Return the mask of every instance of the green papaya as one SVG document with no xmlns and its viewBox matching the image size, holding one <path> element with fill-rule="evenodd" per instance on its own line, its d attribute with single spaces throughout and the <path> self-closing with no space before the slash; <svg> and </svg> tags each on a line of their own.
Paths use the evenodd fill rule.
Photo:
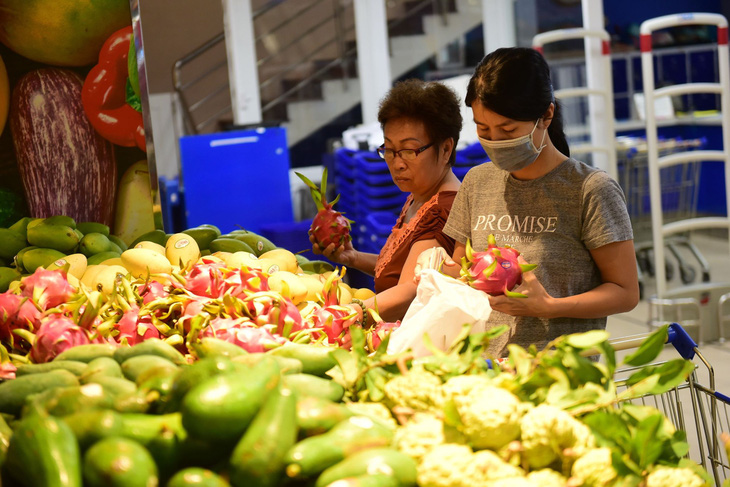
<svg viewBox="0 0 730 487">
<path fill-rule="evenodd" d="M 114 359 L 121 364 L 130 358 L 143 355 L 152 355 L 164 358 L 177 365 L 183 365 L 188 363 L 185 357 L 174 347 L 168 343 L 158 338 L 150 338 L 131 347 L 118 347 L 114 354 Z"/>
<path fill-rule="evenodd" d="M 372 448 L 389 446 L 393 440 L 394 430 L 382 424 L 364 416 L 352 416 L 336 425 L 326 433 L 301 440 L 288 451 L 286 458 L 287 465 L 286 470 L 287 476 L 294 478 L 312 478 L 332 466 L 355 453 Z"/>
<path fill-rule="evenodd" d="M 301 436 L 308 437 L 323 434 L 330 430 L 337 424 L 356 414 L 343 405 L 324 398 L 311 396 L 300 396 L 297 401 L 297 422 Z"/>
<path fill-rule="evenodd" d="M 212 337 L 203 337 L 198 343 L 193 343 L 191 347 L 194 355 L 200 359 L 217 356 L 225 356 L 231 358 L 238 356 L 247 354 L 247 351 L 236 345 L 226 341 Z"/>
<path fill-rule="evenodd" d="M 0 383 L 0 413 L 6 413 L 15 415 L 19 414 L 28 397 L 52 388 L 72 386 L 79 386 L 78 378 L 72 373 L 66 370 L 60 369 L 47 372 L 22 376 L 12 380 Z"/>
<path fill-rule="evenodd" d="M 111 247 L 109 238 L 105 235 L 101 233 L 89 233 L 84 235 L 79 244 L 79 252 L 85 255 L 87 258 L 99 253 L 110 251 Z"/>
<path fill-rule="evenodd" d="M 11 282 L 21 277 L 21 273 L 17 269 L 8 267 L 0 267 L 0 293 L 3 293 L 7 291 Z"/>
<path fill-rule="evenodd" d="M 187 435 L 182 427 L 180 414 L 153 415 L 149 414 L 134 414 L 129 413 L 121 415 L 123 426 L 119 435 L 135 441 L 146 448 L 152 456 L 158 467 L 158 473 L 162 481 L 168 478 L 181 466 L 181 444 Z"/>
<path fill-rule="evenodd" d="M 297 438 L 296 419 L 296 397 L 294 392 L 284 387 L 277 387 L 269 396 L 236 446 L 230 458 L 231 480 L 234 486 L 255 485 L 262 487 L 273 487 L 278 486 L 284 474 L 286 465 L 285 460 L 287 453 L 295 443 Z"/>
<path fill-rule="evenodd" d="M 153 355 L 137 355 L 124 360 L 121 364 L 122 372 L 125 378 L 132 381 L 137 382 L 137 379 L 143 374 L 148 371 L 157 368 L 166 368 L 171 374 L 177 371 L 177 366 L 166 358 Z"/>
<path fill-rule="evenodd" d="M 60 419 L 33 411 L 15 424 L 14 431 L 9 443 L 4 468 L 18 484 L 30 487 L 82 487 L 82 481 L 79 446 L 71 428 Z"/>
<path fill-rule="evenodd" d="M 60 252 L 71 252 L 79 243 L 79 238 L 74 229 L 67 225 L 53 224 L 48 224 L 44 222 L 27 229 L 27 239 L 29 244 L 42 248 L 47 248 L 56 250 Z"/>
<path fill-rule="evenodd" d="M 406 487 L 416 487 L 417 463 L 413 458 L 393 448 L 373 448 L 358 452 L 346 458 L 340 462 L 326 469 L 317 479 L 314 487 L 325 487 L 336 481 L 347 478 L 363 476 L 375 472 L 383 474 L 389 474 L 397 480 L 399 486 Z"/>
<path fill-rule="evenodd" d="M 51 362 L 36 364 L 32 363 L 17 365 L 16 377 L 32 374 L 47 372 L 52 370 L 63 369 L 71 372 L 78 377 L 82 375 L 86 371 L 87 365 L 86 363 L 78 361 L 66 360 L 54 360 Z"/>
<path fill-rule="evenodd" d="M 345 392 L 344 388 L 339 384 L 331 380 L 308 374 L 301 373 L 285 375 L 282 379 L 284 384 L 292 389 L 301 396 L 307 395 L 324 398 L 337 402 L 341 401 Z"/>
<path fill-rule="evenodd" d="M 220 355 L 202 358 L 191 365 L 183 368 L 175 377 L 164 408 L 164 412 L 171 412 L 178 411 L 186 394 L 194 387 L 210 377 L 227 373 L 234 371 L 234 363 L 226 356 Z"/>
<path fill-rule="evenodd" d="M 50 248 L 34 248 L 22 254 L 22 265 L 29 273 L 33 273 L 37 268 L 42 267 L 44 268 L 56 261 L 65 258 L 66 254 Z"/>
<path fill-rule="evenodd" d="M 215 473 L 210 470 L 198 467 L 191 467 L 178 471 L 169 481 L 166 487 L 230 487 L 229 483 Z"/>
<path fill-rule="evenodd" d="M 254 253 L 253 249 L 250 246 L 243 242 L 234 238 L 219 237 L 210 242 L 209 249 L 212 252 L 218 252 L 218 251 L 234 253 L 240 251 Z"/>
<path fill-rule="evenodd" d="M 90 447 L 86 452 L 83 459 L 83 471 L 84 485 L 90 487 L 124 486 L 158 486 L 158 470 L 152 455 L 140 444 L 127 438 L 117 437 L 109 437 L 101 440 Z"/>
<path fill-rule="evenodd" d="M 113 377 L 122 378 L 123 376 L 120 364 L 110 357 L 98 357 L 88 363 L 79 378 L 81 383 L 93 382 L 94 377 Z"/>
<path fill-rule="evenodd" d="M 112 410 L 106 409 L 82 411 L 62 417 L 63 421 L 70 427 L 78 441 L 80 449 L 84 451 L 93 444 L 102 439 L 108 437 L 120 435 L 123 427 L 122 419 L 120 414 Z"/>
<path fill-rule="evenodd" d="M 106 225 L 101 223 L 95 222 L 78 222 L 75 228 L 85 235 L 93 233 L 97 233 L 102 234 L 109 237 L 110 233 L 110 228 Z"/>
<path fill-rule="evenodd" d="M 26 239 L 22 234 L 10 229 L 4 228 L 0 228 L 0 258 L 11 260 L 24 248 L 27 246 Z"/>
<path fill-rule="evenodd" d="M 60 353 L 54 360 L 68 360 L 84 362 L 88 363 L 97 358 L 102 357 L 112 357 L 117 349 L 116 346 L 109 344 L 87 344 L 85 345 L 78 345 Z"/>
<path fill-rule="evenodd" d="M 273 349 L 266 353 L 297 359 L 302 363 L 302 372 L 308 374 L 326 377 L 326 372 L 337 364 L 331 353 L 333 349 L 331 347 L 288 342 L 281 346 Z"/>
<path fill-rule="evenodd" d="M 134 248 L 139 242 L 144 241 L 150 241 L 156 243 L 160 245 L 165 246 L 168 237 L 164 231 L 156 229 L 146 233 L 136 238 L 127 248 Z"/>
<path fill-rule="evenodd" d="M 68 415 L 83 411 L 98 409 L 109 409 L 113 404 L 114 400 L 114 396 L 105 391 L 101 385 L 92 383 L 81 386 L 60 387 L 49 389 L 34 395 L 28 398 L 24 411 L 33 408 L 44 411 L 46 413 L 59 417 Z"/>
<path fill-rule="evenodd" d="M 287 357 L 274 355 L 273 357 L 278 361 L 282 374 L 296 374 L 301 373 L 303 368 L 302 364 L 299 360 Z M 272 357 L 262 352 L 260 353 L 253 353 L 237 356 L 232 359 L 235 363 L 252 365 L 266 357 Z"/>
<path fill-rule="evenodd" d="M 206 227 L 197 227 L 184 230 L 182 232 L 192 237 L 196 242 L 200 250 L 209 249 L 210 243 L 217 238 L 220 237 L 220 231 L 216 231 L 217 229 Z"/>
<path fill-rule="evenodd" d="M 272 357 L 272 360 L 262 360 L 251 367 L 248 373 L 231 373 L 212 377 L 191 389 L 184 397 L 181 409 L 184 427 L 190 435 L 205 440 L 236 441 L 244 432 L 272 390 L 277 387 L 281 376 L 278 364 Z"/>
</svg>

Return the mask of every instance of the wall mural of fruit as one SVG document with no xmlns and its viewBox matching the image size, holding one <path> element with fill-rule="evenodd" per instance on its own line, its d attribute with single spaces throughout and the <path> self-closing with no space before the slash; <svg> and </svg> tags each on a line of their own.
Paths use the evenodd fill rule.
<svg viewBox="0 0 730 487">
<path fill-rule="evenodd" d="M 0 59 L 0 135 L 3 132 L 7 118 L 9 107 L 9 82 L 6 67 L 1 57 Z"/>
<path fill-rule="evenodd" d="M 131 18 L 128 0 L 0 0 L 0 41 L 18 54 L 34 61 L 57 66 L 87 66 L 96 61 L 101 46 L 112 33 L 130 23 Z"/>
</svg>

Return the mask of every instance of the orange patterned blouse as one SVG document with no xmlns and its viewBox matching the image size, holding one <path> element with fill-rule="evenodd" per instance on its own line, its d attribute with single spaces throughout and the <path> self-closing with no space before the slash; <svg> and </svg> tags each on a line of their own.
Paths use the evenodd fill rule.
<svg viewBox="0 0 730 487">
<path fill-rule="evenodd" d="M 404 219 L 407 211 L 413 202 L 413 196 L 409 196 L 401 211 L 400 215 L 377 259 L 375 270 L 375 292 L 379 293 L 396 285 L 400 277 L 401 270 L 406 261 L 412 245 L 417 241 L 435 239 L 452 256 L 455 244 L 455 240 L 443 233 L 443 228 L 446 222 L 457 191 L 442 191 L 433 196 L 430 200 L 421 207 L 416 214 L 408 223 L 404 224 Z"/>
</svg>

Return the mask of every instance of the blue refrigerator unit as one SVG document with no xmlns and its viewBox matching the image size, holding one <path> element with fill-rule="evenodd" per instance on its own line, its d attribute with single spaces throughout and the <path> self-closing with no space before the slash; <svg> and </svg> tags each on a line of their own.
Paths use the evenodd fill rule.
<svg viewBox="0 0 730 487">
<path fill-rule="evenodd" d="M 184 198 L 186 229 L 205 223 L 216 225 L 224 233 L 240 228 L 259 233 L 262 225 L 273 223 L 294 221 L 289 179 L 289 157 L 285 128 L 274 127 L 201 135 L 185 136 L 180 138 L 181 169 Z"/>
</svg>

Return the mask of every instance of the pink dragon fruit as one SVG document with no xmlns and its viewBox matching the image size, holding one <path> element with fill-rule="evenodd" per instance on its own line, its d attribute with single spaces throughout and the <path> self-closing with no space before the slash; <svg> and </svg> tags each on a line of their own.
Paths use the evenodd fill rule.
<svg viewBox="0 0 730 487">
<path fill-rule="evenodd" d="M 223 280 L 222 289 L 222 293 L 227 293 L 243 299 L 247 294 L 252 292 L 269 291 L 268 280 L 268 275 L 258 269 L 250 269 L 244 267 L 234 270 Z"/>
<path fill-rule="evenodd" d="M 321 187 L 317 187 L 313 182 L 300 173 L 295 173 L 308 187 L 318 209 L 318 212 L 314 218 L 308 234 L 314 237 L 315 242 L 319 247 L 324 248 L 332 244 L 337 248 L 343 245 L 351 240 L 350 231 L 352 221 L 344 217 L 342 213 L 334 210 L 333 206 L 339 199 L 339 195 L 329 204 L 326 199 L 327 179 L 327 170 L 325 167 L 322 177 Z"/>
<path fill-rule="evenodd" d="M 35 330 L 40 326 L 41 313 L 31 300 L 25 297 L 8 292 L 0 294 L 0 341 L 8 343 L 12 345 L 13 339 L 12 330 L 16 329 Z"/>
<path fill-rule="evenodd" d="M 329 344 L 337 343 L 341 345 L 346 322 L 354 317 L 355 315 L 351 308 L 339 304 L 339 300 L 337 295 L 338 283 L 341 276 L 336 269 L 328 278 L 325 282 L 323 288 L 323 298 L 322 307 L 314 311 L 310 317 L 313 328 L 321 328 L 327 336 Z"/>
<path fill-rule="evenodd" d="M 163 284 L 157 281 L 153 280 L 149 280 L 138 288 L 138 292 L 140 296 L 143 300 L 143 304 L 147 304 L 158 299 L 165 298 L 169 296 L 168 292 Z"/>
<path fill-rule="evenodd" d="M 208 326 L 204 328 L 200 335 L 202 337 L 214 337 L 234 344 L 251 353 L 265 352 L 287 341 L 282 337 L 273 335 L 264 328 L 251 326 L 251 322 L 246 319 L 219 318 L 212 319 Z"/>
<path fill-rule="evenodd" d="M 373 326 L 366 331 L 366 341 L 369 352 L 375 352 L 378 348 L 383 340 L 387 336 L 401 325 L 400 320 L 393 322 L 385 322 L 380 316 L 375 309 L 369 308 L 368 311 L 375 323 Z"/>
<path fill-rule="evenodd" d="M 186 281 L 184 288 L 188 291 L 198 296 L 214 298 L 220 297 L 223 293 L 223 286 L 225 266 L 223 263 L 215 262 L 205 263 L 195 264 L 190 271 L 185 277 Z"/>
<path fill-rule="evenodd" d="M 498 247 L 494 235 L 489 234 L 487 250 L 480 252 L 474 252 L 468 239 L 466 245 L 466 256 L 462 258 L 461 276 L 472 288 L 480 290 L 494 296 L 503 294 L 510 297 L 527 297 L 523 294 L 511 291 L 522 283 L 522 274 L 536 268 L 537 264 L 520 264 L 518 260 L 519 252 L 510 246 Z"/>
<path fill-rule="evenodd" d="M 82 328 L 78 326 L 68 317 L 60 314 L 53 314 L 43 320 L 40 327 L 36 333 L 35 342 L 31 349 L 30 356 L 35 363 L 44 363 L 50 361 L 59 354 L 64 351 L 75 346 L 89 344 L 90 342 L 87 332 Z"/>
<path fill-rule="evenodd" d="M 46 270 L 39 266 L 33 274 L 23 279 L 20 285 L 21 295 L 31 298 L 42 310 L 53 308 L 70 300 L 77 290 L 69 283 L 63 270 Z"/>
</svg>

